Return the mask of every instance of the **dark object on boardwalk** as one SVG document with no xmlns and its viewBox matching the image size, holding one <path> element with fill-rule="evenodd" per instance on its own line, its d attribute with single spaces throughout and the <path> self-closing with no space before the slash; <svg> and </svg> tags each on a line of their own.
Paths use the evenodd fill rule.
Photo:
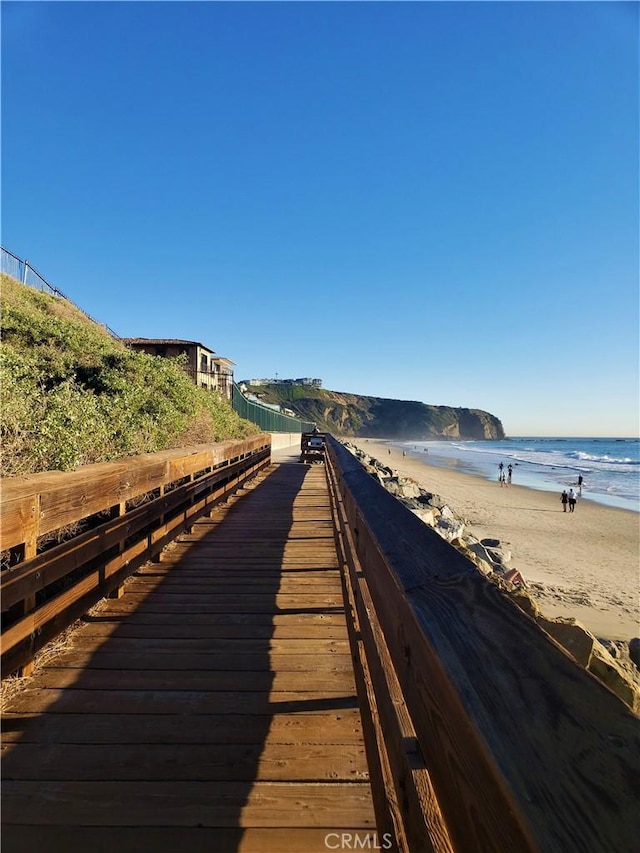
<svg viewBox="0 0 640 853">
<path fill-rule="evenodd" d="M 310 463 L 317 462 L 324 463 L 325 459 L 325 434 L 315 431 L 301 434 L 301 452 L 300 461 L 304 463 Z"/>
</svg>

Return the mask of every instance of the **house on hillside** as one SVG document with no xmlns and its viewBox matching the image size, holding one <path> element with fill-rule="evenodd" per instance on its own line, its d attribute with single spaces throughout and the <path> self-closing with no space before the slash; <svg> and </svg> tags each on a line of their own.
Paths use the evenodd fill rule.
<svg viewBox="0 0 640 853">
<path fill-rule="evenodd" d="M 159 357 L 176 357 L 183 354 L 187 356 L 188 360 L 185 370 L 197 386 L 218 392 L 229 400 L 231 399 L 233 382 L 233 368 L 234 362 L 226 358 L 218 356 L 201 342 L 172 339 L 124 338 L 124 342 L 129 348 Z"/>
</svg>

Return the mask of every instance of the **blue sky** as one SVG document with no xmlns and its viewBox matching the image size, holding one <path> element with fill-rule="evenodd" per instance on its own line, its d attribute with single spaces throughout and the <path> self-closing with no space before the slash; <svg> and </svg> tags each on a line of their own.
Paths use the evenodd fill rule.
<svg viewBox="0 0 640 853">
<path fill-rule="evenodd" d="M 237 363 L 235 378 L 319 376 L 330 390 L 485 409 L 500 417 L 509 435 L 634 435 L 639 431 L 638 5 L 633 3 L 370 2 L 2 2 L 2 245 L 34 266 L 86 311 L 124 336 L 175 337 L 201 341 Z"/>
</svg>

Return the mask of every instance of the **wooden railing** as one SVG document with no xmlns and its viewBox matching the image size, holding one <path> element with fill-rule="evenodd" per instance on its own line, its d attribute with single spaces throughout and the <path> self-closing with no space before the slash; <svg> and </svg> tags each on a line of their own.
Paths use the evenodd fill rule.
<svg viewBox="0 0 640 853">
<path fill-rule="evenodd" d="M 270 461 L 270 435 L 264 434 L 254 438 L 132 457 L 115 462 L 91 465 L 69 472 L 47 472 L 26 477 L 6 478 L 0 485 L 0 546 L 6 566 L 0 577 L 2 609 L 2 673 L 28 672 L 35 653 L 105 595 L 119 595 L 123 581 L 144 562 L 157 556 L 165 546 Z M 54 537 L 71 537 L 49 548 Z M 78 535 L 70 535 L 77 525 L 84 529 Z"/>
<path fill-rule="evenodd" d="M 381 487 L 343 446 L 330 437 L 328 444 L 328 473 L 335 506 L 338 549 L 343 561 L 346 592 L 352 615 L 351 645 L 361 704 L 379 834 L 387 831 L 404 853 L 425 851 L 579 853 L 633 853 L 640 838 L 640 722 L 615 695 L 588 673 L 466 559 Z"/>
</svg>

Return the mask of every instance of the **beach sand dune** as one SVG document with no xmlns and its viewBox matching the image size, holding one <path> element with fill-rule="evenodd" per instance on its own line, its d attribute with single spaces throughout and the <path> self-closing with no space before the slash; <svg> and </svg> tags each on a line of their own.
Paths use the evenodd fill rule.
<svg viewBox="0 0 640 853">
<path fill-rule="evenodd" d="M 548 616 L 574 617 L 598 638 L 627 641 L 640 635 L 640 515 L 632 511 L 608 507 L 580 499 L 574 513 L 563 512 L 559 493 L 539 491 L 513 484 L 507 487 L 481 477 L 429 464 L 428 455 L 404 454 L 390 442 L 351 438 L 347 440 L 381 462 L 414 479 L 426 490 L 440 495 L 457 515 L 466 521 L 467 531 L 479 538 L 497 538 L 513 555 L 508 567 L 519 569 L 542 612 Z"/>
</svg>

